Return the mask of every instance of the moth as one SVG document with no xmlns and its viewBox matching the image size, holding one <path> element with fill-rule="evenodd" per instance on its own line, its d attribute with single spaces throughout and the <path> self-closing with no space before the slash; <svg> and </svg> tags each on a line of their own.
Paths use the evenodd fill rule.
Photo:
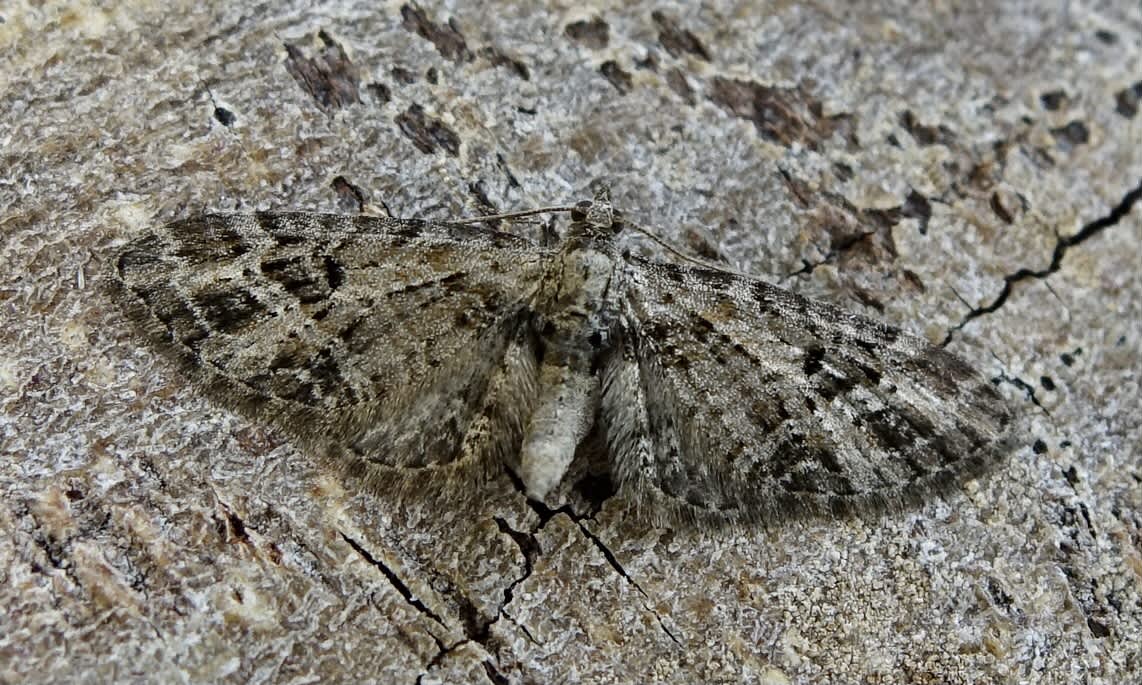
<svg viewBox="0 0 1142 685">
<path fill-rule="evenodd" d="M 211 398 L 251 418 L 272 423 L 309 450 L 375 491 L 411 492 L 448 483 L 475 484 L 509 468 L 517 474 L 530 497 L 543 500 L 562 479 L 585 435 L 599 431 L 618 492 L 655 520 L 709 523 L 773 522 L 799 513 L 835 515 L 908 506 L 985 472 L 1015 446 L 1014 413 L 994 385 L 955 355 L 900 329 L 752 278 L 712 268 L 655 262 L 621 251 L 616 240 L 627 224 L 605 190 L 569 209 L 571 225 L 555 248 L 476 224 L 306 213 L 207 214 L 171 223 L 130 241 L 115 258 L 113 279 L 120 299 L 156 347 L 175 359 Z"/>
</svg>

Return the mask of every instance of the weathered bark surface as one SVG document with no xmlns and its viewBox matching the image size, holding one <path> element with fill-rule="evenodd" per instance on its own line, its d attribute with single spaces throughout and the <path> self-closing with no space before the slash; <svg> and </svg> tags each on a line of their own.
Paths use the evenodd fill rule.
<svg viewBox="0 0 1142 685">
<path fill-rule="evenodd" d="M 0 680 L 7 682 L 1040 682 L 1130 682 L 1142 669 L 1142 409 L 1138 359 L 1142 354 L 1142 221 L 1135 203 L 1142 189 L 1142 14 L 1137 3 L 979 3 L 975 6 L 872 2 L 850 7 L 712 2 L 699 12 L 666 2 L 544 12 L 530 3 L 311 7 L 309 2 L 259 4 L 115 3 L 116 9 L 33 3 L 2 10 L 0 29 L 0 440 Z M 609 181 L 620 204 L 675 244 L 941 340 L 994 377 L 1028 417 L 1028 444 L 992 476 L 920 509 L 867 520 L 794 522 L 771 529 L 711 532 L 654 528 L 633 518 L 625 501 L 573 491 L 557 513 L 532 507 L 506 477 L 489 484 L 479 511 L 368 496 L 322 470 L 273 432 L 210 405 L 135 337 L 94 283 L 113 248 L 148 225 L 208 209 L 288 208 L 356 212 L 364 201 L 404 216 L 446 217 L 580 199 L 595 180 Z"/>
</svg>

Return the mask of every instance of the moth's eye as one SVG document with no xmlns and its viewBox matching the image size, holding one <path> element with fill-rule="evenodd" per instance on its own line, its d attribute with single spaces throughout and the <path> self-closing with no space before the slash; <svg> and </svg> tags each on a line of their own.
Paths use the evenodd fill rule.
<svg viewBox="0 0 1142 685">
<path fill-rule="evenodd" d="M 586 220 L 586 215 L 592 206 L 592 201 L 579 201 L 571 211 L 571 217 L 572 221 L 580 222 Z"/>
</svg>

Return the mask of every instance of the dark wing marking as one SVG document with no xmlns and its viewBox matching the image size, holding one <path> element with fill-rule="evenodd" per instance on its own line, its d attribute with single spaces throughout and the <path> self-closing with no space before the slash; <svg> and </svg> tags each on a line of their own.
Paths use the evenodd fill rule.
<svg viewBox="0 0 1142 685">
<path fill-rule="evenodd" d="M 605 363 L 601 416 L 615 464 L 615 476 L 658 516 L 703 521 L 770 521 L 801 512 L 837 514 L 905 505 L 978 474 L 1012 448 L 1012 412 L 995 388 L 958 357 L 893 327 L 799 296 L 760 281 L 718 272 L 629 259 L 620 345 Z"/>
<path fill-rule="evenodd" d="M 401 470 L 463 465 L 481 473 L 515 454 L 535 392 L 535 344 L 526 305 L 548 262 L 550 253 L 514 236 L 471 226 L 353 216 L 287 213 L 283 214 L 209 215 L 176 222 L 132 241 L 119 253 L 114 276 L 121 299 L 143 324 L 157 346 L 179 361 L 215 400 L 253 417 L 271 421 L 379 488 L 391 485 Z"/>
</svg>

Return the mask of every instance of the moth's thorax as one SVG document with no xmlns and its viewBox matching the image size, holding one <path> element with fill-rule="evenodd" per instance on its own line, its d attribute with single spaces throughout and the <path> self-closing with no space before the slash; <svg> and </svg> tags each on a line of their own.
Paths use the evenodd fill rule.
<svg viewBox="0 0 1142 685">
<path fill-rule="evenodd" d="M 590 237 L 574 234 L 566 240 L 539 290 L 539 298 L 535 308 L 540 318 L 538 329 L 547 349 L 553 353 L 559 350 L 577 354 L 589 353 L 589 357 L 607 345 L 617 314 L 617 297 L 621 282 L 621 260 L 611 237 Z"/>
<path fill-rule="evenodd" d="M 524 432 L 518 471 L 530 497 L 541 499 L 564 477 L 580 442 L 588 432 L 598 408 L 599 378 L 597 371 L 602 350 L 610 346 L 617 317 L 623 260 L 618 257 L 613 238 L 613 215 L 608 205 L 587 204 L 582 216 L 575 216 L 567 236 L 544 276 L 533 305 L 535 329 L 540 337 L 537 398 Z"/>
</svg>

